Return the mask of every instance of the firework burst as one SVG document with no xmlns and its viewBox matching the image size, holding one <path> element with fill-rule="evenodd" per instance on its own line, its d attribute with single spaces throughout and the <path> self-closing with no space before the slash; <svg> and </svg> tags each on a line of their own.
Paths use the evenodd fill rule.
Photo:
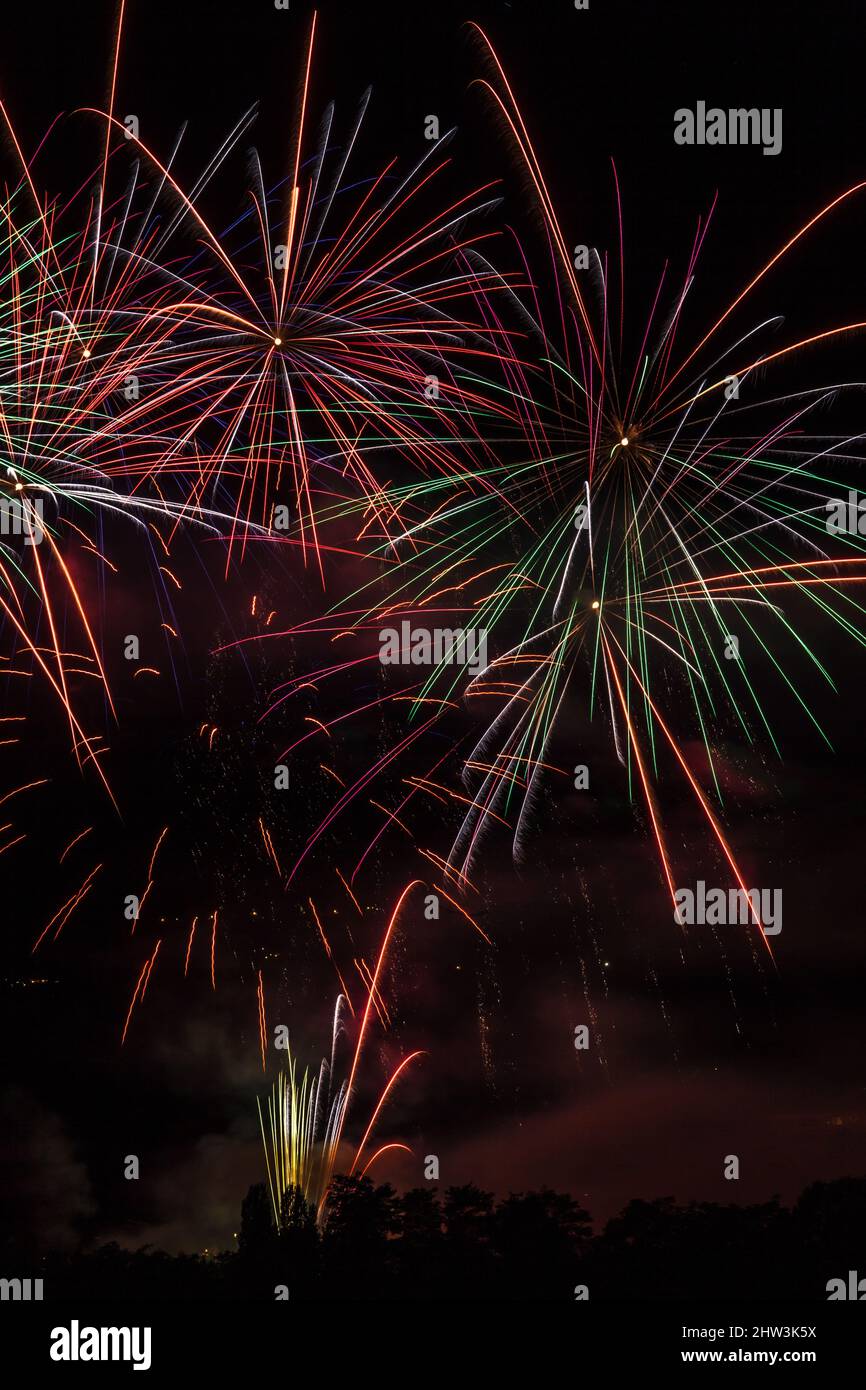
<svg viewBox="0 0 866 1390">
<path fill-rule="evenodd" d="M 382 487 L 371 460 L 396 453 L 428 471 L 447 467 L 447 449 L 477 430 L 477 412 L 507 413 L 507 407 L 477 398 L 467 364 L 493 351 L 477 324 L 465 316 L 479 290 L 495 291 L 485 272 L 469 268 L 461 258 L 498 233 L 463 230 L 496 205 L 491 183 L 425 215 L 423 199 L 439 186 L 447 166 L 448 135 L 433 144 L 409 171 L 401 174 L 393 160 L 370 179 L 348 182 L 370 97 L 367 90 L 342 142 L 337 141 L 335 107 L 328 106 L 310 149 L 310 92 L 316 22 L 312 22 L 287 179 L 269 194 L 259 157 L 253 150 L 247 204 L 233 226 L 218 236 L 201 211 L 201 193 L 255 117 L 248 111 L 215 156 L 207 175 L 189 194 L 138 139 L 131 143 L 180 205 L 176 218 L 157 240 L 162 248 L 178 225 L 194 232 L 203 248 L 184 273 L 174 272 L 175 293 L 156 297 L 145 315 L 153 344 L 147 363 L 158 385 L 142 410 L 170 424 L 176 439 L 153 468 L 162 473 L 175 457 L 198 459 L 194 493 L 198 500 L 214 491 L 231 496 L 242 550 L 251 519 L 311 557 L 325 580 L 315 512 L 321 501 L 347 492 L 367 498 L 377 513 Z M 152 274 L 155 254 L 149 243 L 124 255 Z M 108 131 L 124 130 L 108 112 Z M 388 515 L 377 519 L 377 530 L 387 533 Z"/>
<path fill-rule="evenodd" d="M 779 316 L 744 323 L 750 294 L 810 229 L 863 189 L 856 184 L 820 210 L 775 253 L 692 346 L 681 346 L 710 217 L 700 220 L 679 285 L 666 262 L 648 310 L 629 334 L 620 190 L 616 181 L 618 257 L 592 251 L 577 271 L 506 74 L 488 45 L 496 76 L 488 87 L 536 193 L 551 258 L 542 275 L 531 273 L 529 254 L 517 243 L 522 272 L 533 288 L 522 297 L 503 276 L 494 297 L 479 283 L 480 316 L 498 352 L 499 381 L 521 421 L 520 443 L 468 466 L 460 459 L 444 474 L 401 482 L 386 491 L 392 533 L 370 552 L 377 571 L 321 624 L 309 623 L 291 635 L 323 630 L 354 653 L 306 674 L 318 689 L 379 663 L 369 639 L 404 623 L 482 631 L 493 653 L 479 672 L 450 652 L 423 676 L 409 664 L 361 708 L 403 707 L 403 730 L 392 746 L 345 791 L 309 840 L 299 865 L 342 813 L 378 780 L 416 760 L 373 843 L 394 827 L 406 833 L 410 804 L 432 796 L 462 813 L 447 860 L 422 850 L 461 891 L 466 889 L 490 831 L 507 825 L 517 860 L 525 857 L 540 790 L 551 776 L 568 776 L 554 752 L 575 707 L 606 724 L 629 791 L 642 804 L 668 892 L 675 903 L 675 873 L 658 790 L 669 771 L 681 778 L 729 871 L 742 889 L 744 879 L 724 824 L 718 745 L 728 727 L 781 753 L 761 687 L 774 684 L 830 744 L 800 679 L 803 663 L 832 690 L 835 684 L 808 633 L 808 614 L 866 646 L 861 599 L 866 567 L 862 537 L 827 535 L 828 506 L 862 460 L 862 434 L 819 434 L 813 420 L 842 394 L 863 391 L 856 379 L 769 391 L 770 369 L 797 363 L 811 346 L 843 338 L 864 326 L 859 320 L 778 344 Z M 455 710 L 464 700 L 485 713 L 480 731 L 454 734 Z M 449 745 L 421 769 L 416 761 L 428 735 L 446 732 Z M 326 511 L 323 521 L 355 515 L 361 536 L 369 515 L 363 501 Z M 288 752 L 334 728 L 351 715 L 344 711 L 304 733 Z M 497 272 L 475 247 L 463 259 L 492 285 Z M 464 788 L 443 787 L 442 766 L 461 760 Z M 698 770 L 686 748 L 696 739 L 704 745 L 705 765 Z M 302 693 L 300 678 L 277 691 L 276 704 Z"/>
</svg>

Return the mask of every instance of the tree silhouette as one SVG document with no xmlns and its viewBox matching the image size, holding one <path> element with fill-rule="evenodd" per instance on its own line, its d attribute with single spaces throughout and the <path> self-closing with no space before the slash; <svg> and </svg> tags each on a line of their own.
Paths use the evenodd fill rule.
<svg viewBox="0 0 866 1390">
<path fill-rule="evenodd" d="M 441 1289 L 446 1281 L 444 1260 L 445 1256 L 444 1214 L 435 1188 L 415 1188 L 405 1193 L 396 1203 L 396 1214 L 400 1229 L 400 1237 L 395 1254 L 399 1262 L 399 1297 L 441 1298 Z"/>
<path fill-rule="evenodd" d="M 337 1176 L 331 1182 L 328 1194 L 322 1249 L 326 1286 L 337 1299 L 382 1296 L 391 1281 L 391 1271 L 387 1254 L 389 1237 L 399 1230 L 394 1189 L 389 1185 L 376 1187 L 370 1178 Z"/>
<path fill-rule="evenodd" d="M 448 1288 L 441 1293 L 443 1297 L 462 1298 L 485 1297 L 483 1290 L 493 1291 L 495 1258 L 490 1244 L 492 1230 L 494 1195 L 471 1185 L 448 1188 L 445 1195 L 444 1213 L 446 1225 L 446 1248 Z"/>
<path fill-rule="evenodd" d="M 278 1238 L 278 1258 L 282 1282 L 288 1285 L 293 1297 L 304 1296 L 315 1288 L 319 1273 L 319 1241 L 315 1209 L 307 1203 L 302 1190 L 290 1184 L 283 1193 L 280 1206 L 280 1226 Z"/>
<path fill-rule="evenodd" d="M 581 1258 L 585 1255 L 591 1235 L 591 1217 L 571 1196 L 543 1189 L 539 1192 L 511 1195 L 496 1208 L 492 1224 L 493 1245 L 502 1262 L 501 1293 L 507 1297 L 556 1298 L 557 1294 L 577 1282 Z"/>
<path fill-rule="evenodd" d="M 866 1180 L 848 1178 L 829 1183 L 820 1182 L 810 1185 L 801 1195 L 792 1213 L 793 1239 L 813 1263 L 817 1296 L 823 1297 L 827 1280 L 846 1276 L 849 1270 L 858 1270 L 860 1277 L 866 1276 Z"/>
<path fill-rule="evenodd" d="M 242 1203 L 239 1239 L 239 1250 L 242 1256 L 258 1260 L 265 1255 L 271 1256 L 276 1246 L 276 1235 L 270 1198 L 265 1184 L 255 1184 L 250 1187 Z"/>
<path fill-rule="evenodd" d="M 434 1188 L 413 1189 L 398 1197 L 389 1185 L 376 1186 L 369 1178 L 336 1177 L 331 1184 L 323 1225 L 297 1189 L 288 1189 L 282 1199 L 278 1232 L 265 1186 L 252 1186 L 243 1200 L 238 1249 L 218 1256 L 174 1255 L 148 1247 L 130 1251 L 114 1243 L 78 1253 L 50 1252 L 30 1262 L 28 1273 L 44 1279 L 53 1299 L 274 1299 L 277 1285 L 286 1285 L 293 1300 L 519 1300 L 572 1301 L 576 1284 L 587 1284 L 592 1300 L 727 1298 L 770 1300 L 786 1297 L 825 1299 L 828 1279 L 847 1279 L 849 1269 L 866 1276 L 866 1179 L 850 1178 L 809 1186 L 791 1211 L 774 1199 L 762 1204 L 676 1203 L 672 1197 L 632 1201 L 594 1237 L 588 1214 L 573 1197 L 547 1189 L 510 1195 L 500 1200 L 473 1185 L 448 1188 L 443 1201 Z"/>
</svg>

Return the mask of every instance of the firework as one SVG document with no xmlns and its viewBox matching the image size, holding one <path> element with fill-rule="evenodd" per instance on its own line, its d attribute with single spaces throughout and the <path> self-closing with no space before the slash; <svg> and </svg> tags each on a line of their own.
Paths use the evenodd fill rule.
<svg viewBox="0 0 866 1390">
<path fill-rule="evenodd" d="M 397 451 L 428 470 L 444 468 L 447 448 L 459 443 L 475 413 L 508 413 L 505 405 L 477 400 L 468 371 L 461 382 L 461 365 L 490 353 L 490 342 L 461 313 L 488 278 L 459 258 L 497 234 L 462 230 L 496 205 L 490 184 L 424 215 L 422 200 L 442 181 L 450 136 L 444 136 L 405 174 L 392 161 L 371 178 L 348 183 L 371 93 L 365 92 L 354 120 L 338 145 L 335 107 L 328 106 L 309 153 L 310 95 L 315 33 L 313 20 L 303 68 L 298 117 L 289 153 L 289 176 L 270 194 L 256 153 L 246 210 L 218 236 L 201 210 L 202 193 L 255 115 L 247 111 L 190 193 L 138 138 L 131 140 L 142 160 L 180 203 L 180 211 L 156 241 L 121 253 L 143 272 L 155 272 L 154 258 L 181 225 L 194 229 L 203 249 L 182 275 L 173 271 L 173 293 L 162 294 L 135 316 L 153 340 L 146 362 L 154 385 L 141 412 L 171 427 L 173 440 L 153 470 L 196 455 L 195 497 L 215 492 L 232 497 L 242 550 L 247 539 L 245 521 L 254 520 L 313 559 L 325 579 L 315 517 L 320 500 L 347 491 L 365 496 L 377 511 L 380 488 L 372 462 L 377 454 Z M 128 132 L 107 112 L 108 135 Z"/>
<path fill-rule="evenodd" d="M 341 1022 L 342 996 L 339 996 L 334 1014 L 331 1062 L 322 1061 L 317 1074 L 311 1076 L 307 1069 L 300 1078 L 297 1063 L 290 1050 L 286 1051 L 285 1070 L 280 1073 L 267 1100 L 267 1120 L 258 1104 L 269 1186 L 277 1227 L 282 1224 L 283 1197 L 289 1190 L 301 1191 L 307 1205 L 319 1215 L 323 1214 L 327 1192 L 335 1169 L 345 1117 L 347 1091 L 346 1082 L 334 1083 L 334 1058 Z"/>
<path fill-rule="evenodd" d="M 342 995 L 337 998 L 333 1019 L 330 1061 L 322 1060 L 316 1075 L 305 1069 L 301 1076 L 296 1058 L 287 1046 L 285 1067 L 276 1080 L 266 1104 L 267 1121 L 259 1101 L 258 1106 L 270 1194 L 277 1228 L 283 1224 L 285 1194 L 299 1191 L 320 1222 L 325 1220 L 328 1189 L 340 1158 L 347 1116 L 366 1042 L 372 1013 L 380 1004 L 380 981 L 395 928 L 403 903 L 416 885 L 413 881 L 402 891 L 389 921 L 368 986 L 367 996 L 346 1078 L 338 1081 L 338 1043 L 344 1031 L 343 1007 L 346 1002 Z M 360 1170 L 362 1177 L 385 1151 L 395 1150 L 411 1151 L 406 1144 L 392 1143 L 381 1146 L 362 1164 L 368 1143 L 388 1097 L 401 1075 L 422 1052 L 409 1053 L 392 1071 L 377 1100 L 348 1169 L 350 1175 Z"/>
<path fill-rule="evenodd" d="M 491 830 L 507 825 L 516 859 L 524 858 L 544 782 L 569 775 L 555 752 L 574 707 L 605 724 L 630 794 L 642 802 L 666 887 L 675 904 L 675 877 L 658 789 L 670 771 L 682 778 L 708 832 L 740 889 L 744 880 L 723 822 L 723 789 L 717 744 L 730 724 L 750 743 L 768 742 L 780 752 L 760 686 L 774 682 L 830 744 L 799 678 L 803 662 L 834 690 L 833 679 L 805 633 L 803 611 L 866 645 L 860 594 L 866 575 L 862 537 L 827 535 L 828 501 L 850 485 L 838 476 L 862 462 L 862 434 L 818 434 L 812 418 L 842 393 L 863 389 L 857 380 L 768 392 L 768 368 L 795 363 L 807 348 L 864 327 L 855 321 L 761 350 L 779 318 L 743 323 L 750 293 L 810 230 L 864 187 L 856 184 L 820 210 L 775 253 L 692 346 L 681 347 L 686 302 L 695 299 L 698 262 L 710 219 L 700 219 L 681 284 L 674 284 L 666 263 L 648 310 L 629 334 L 620 191 L 616 185 L 618 259 L 592 251 L 582 280 L 576 271 L 522 117 L 499 61 L 488 47 L 497 78 L 489 88 L 534 188 L 551 258 L 542 274 L 532 274 L 528 252 L 516 242 L 532 294 L 522 298 L 502 277 L 498 297 L 486 293 L 497 272 L 474 248 L 466 248 L 465 262 L 486 274 L 477 292 L 485 328 L 499 345 L 497 369 L 521 422 L 520 441 L 469 466 L 461 459 L 443 473 L 397 483 L 383 492 L 392 533 L 370 549 L 374 575 L 321 621 L 291 629 L 293 640 L 315 633 L 352 650 L 275 691 L 274 705 L 377 669 L 376 633 L 408 623 L 482 631 L 493 652 L 482 671 L 471 671 L 453 641 L 445 659 L 423 674 L 406 664 L 355 710 L 316 720 L 286 751 L 286 756 L 359 714 L 387 708 L 400 733 L 375 763 L 349 784 L 311 836 L 290 878 L 340 816 L 398 768 L 409 771 L 373 842 L 398 829 L 464 893 Z M 407 821 L 417 800 L 449 802 L 462 814 L 447 859 L 424 846 Z M 364 536 L 369 505 L 362 500 L 325 511 L 321 521 L 353 518 Z M 463 703 L 492 713 L 474 731 L 456 718 Z M 707 770 L 699 774 L 685 749 L 695 738 L 703 744 Z M 457 791 L 442 770 L 460 760 L 464 787 Z M 435 734 L 440 751 L 417 762 Z M 740 659 L 741 640 L 756 656 Z"/>
<path fill-rule="evenodd" d="M 153 312 L 146 286 L 140 285 L 141 301 L 135 314 L 125 301 L 136 293 L 130 274 L 113 277 L 105 249 L 95 251 L 93 265 L 83 257 L 96 238 L 94 220 L 105 233 L 113 223 L 98 199 L 76 231 L 66 232 L 57 206 L 28 213 L 25 205 L 36 197 L 29 171 L 22 185 L 0 208 L 0 339 L 0 610 L 16 646 L 62 702 L 78 764 L 94 766 L 107 789 L 97 737 L 89 733 L 72 698 L 70 672 L 86 674 L 101 685 L 110 717 L 114 706 L 95 614 L 89 609 L 80 575 L 82 564 L 95 565 L 102 575 L 113 572 L 105 531 L 111 517 L 130 523 L 151 549 L 156 534 L 163 553 L 169 553 L 157 523 L 171 536 L 182 521 L 214 536 L 238 528 L 234 515 L 199 505 L 188 493 L 175 500 L 166 492 L 181 470 L 175 460 L 153 471 L 166 458 L 167 435 L 143 421 L 137 383 L 146 376 L 154 350 Z M 129 225 L 128 206 L 121 217 Z"/>
</svg>

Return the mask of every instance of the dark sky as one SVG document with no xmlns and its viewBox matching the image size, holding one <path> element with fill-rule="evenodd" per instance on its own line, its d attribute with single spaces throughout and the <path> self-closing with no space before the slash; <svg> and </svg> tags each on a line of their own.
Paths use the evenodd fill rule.
<svg viewBox="0 0 866 1390">
<path fill-rule="evenodd" d="M 182 590 L 167 587 L 150 547 L 118 530 L 106 538 L 120 570 L 102 594 L 92 589 L 120 717 L 108 763 L 122 814 L 74 766 L 58 711 L 38 689 L 0 688 L 4 714 L 28 714 L 27 736 L 7 757 L 8 786 L 49 777 L 15 817 L 28 841 L 0 862 L 4 876 L 3 1047 L 15 1230 L 39 1243 L 102 1239 L 200 1249 L 230 1243 L 246 1186 L 263 1177 L 254 1100 L 265 1090 L 258 1050 L 256 974 L 264 972 L 269 1024 L 287 1023 L 302 1061 L 315 1065 L 326 1050 L 337 983 L 307 903 L 315 899 L 350 970 L 353 944 L 369 962 L 399 889 L 420 865 L 401 837 L 388 837 L 360 883 L 365 922 L 347 921 L 332 865 L 352 862 L 379 823 L 370 808 L 340 828 L 287 891 L 264 853 L 257 818 L 264 813 L 286 864 L 334 799 L 317 754 L 294 768 L 291 800 L 274 799 L 271 769 L 308 707 L 261 720 L 271 689 L 315 659 L 315 643 L 274 642 L 215 653 L 249 632 L 253 592 L 288 624 L 314 615 L 322 597 L 293 555 L 260 550 L 226 581 L 220 546 L 181 538 L 173 555 Z M 489 947 L 454 913 L 430 924 L 413 897 L 394 948 L 386 995 L 394 1026 L 374 1032 L 356 1102 L 355 1136 L 388 1069 L 408 1050 L 425 1050 L 383 1116 L 378 1135 L 414 1150 L 378 1171 L 403 1187 L 421 1182 L 423 1156 L 438 1154 L 443 1185 L 472 1181 L 501 1192 L 547 1185 L 573 1191 L 599 1220 L 636 1195 L 740 1201 L 795 1195 L 808 1181 L 862 1173 L 866 1162 L 862 921 L 863 652 L 804 619 L 841 692 L 813 692 L 835 747 L 831 753 L 787 701 L 773 708 L 783 758 L 724 729 L 718 749 L 731 792 L 726 823 L 749 875 L 784 889 L 785 917 L 774 966 L 752 940 L 694 929 L 685 941 L 672 921 L 642 817 L 628 808 L 615 764 L 594 748 L 605 787 L 587 807 L 578 794 L 550 793 L 540 811 L 529 862 L 514 868 L 504 843 L 492 845 L 473 901 Z M 537 4 L 321 5 L 311 105 L 318 113 L 332 97 L 348 119 L 368 83 L 375 90 L 358 162 L 371 173 L 393 154 L 417 158 L 426 114 L 457 126 L 449 188 L 502 179 L 500 218 L 541 249 L 525 188 L 501 124 L 473 80 L 486 69 L 462 22 L 485 22 L 528 119 L 563 223 L 577 242 L 614 247 L 610 156 L 623 187 L 628 273 L 640 304 L 666 256 L 686 256 L 697 218 L 720 193 L 698 288 L 706 323 L 797 225 L 864 173 L 860 6 L 731 3 L 722 7 L 595 0 L 580 14 L 565 0 Z M 121 59 L 116 110 L 139 115 L 143 139 L 163 153 L 189 121 L 177 174 L 189 184 L 245 108 L 261 103 L 253 134 L 270 184 L 283 179 L 310 7 L 130 0 Z M 0 18 L 0 91 L 25 148 L 31 149 L 57 114 L 106 101 L 114 6 L 46 0 Z M 862 246 L 866 215 L 856 201 L 762 290 L 757 309 L 783 313 L 795 332 L 866 317 Z M 674 109 L 696 103 L 783 108 L 783 153 L 768 159 L 758 149 L 679 149 L 672 140 Z M 99 161 L 98 127 L 86 117 L 67 114 L 41 166 L 46 182 L 74 190 Z M 711 880 L 718 864 L 684 797 L 671 790 L 664 806 L 676 852 Z M 207 191 L 211 223 L 228 227 L 242 208 L 249 138 Z M 95 891 L 61 936 L 30 956 L 33 939 L 97 859 L 105 865 Z M 345 778 L 386 735 L 373 720 L 350 722 L 332 756 Z M 849 341 L 808 369 L 817 381 L 864 377 L 862 339 Z M 154 892 L 133 938 L 122 914 L 123 895 L 143 888 L 153 846 L 166 825 Z M 119 1037 L 136 978 L 159 937 L 160 962 L 122 1050 Z M 119 654 L 125 633 L 139 632 L 162 677 L 134 681 Z M 568 711 L 563 762 L 589 733 L 577 709 Z M 91 824 L 90 846 L 58 867 L 61 849 Z M 219 908 L 215 991 L 211 985 L 208 917 Z M 201 917 L 187 978 L 182 972 L 189 922 Z M 572 1039 L 578 1023 L 591 1025 L 591 1050 L 577 1055 Z M 741 1156 L 740 1184 L 722 1180 L 723 1156 Z M 431 820 L 426 842 L 444 852 L 449 829 Z M 123 1157 L 140 1155 L 141 1181 L 123 1181 Z M 183 642 L 167 644 L 159 622 L 176 626 Z M 200 727 L 219 725 L 214 757 Z M 347 685 L 339 698 L 360 704 L 364 689 Z M 97 726 L 105 711 L 82 689 Z"/>
</svg>

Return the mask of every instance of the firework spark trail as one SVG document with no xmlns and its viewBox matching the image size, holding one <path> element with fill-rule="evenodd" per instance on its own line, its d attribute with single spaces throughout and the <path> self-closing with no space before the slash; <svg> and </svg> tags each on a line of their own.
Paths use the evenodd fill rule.
<svg viewBox="0 0 866 1390">
<path fill-rule="evenodd" d="M 137 981 L 125 1020 L 121 1038 L 121 1047 L 125 1043 L 133 1011 L 137 1000 L 143 1000 L 162 941 L 158 940 L 151 956 L 145 960 Z"/>
<path fill-rule="evenodd" d="M 73 848 L 84 838 L 93 831 L 93 825 L 83 830 L 71 840 L 59 857 L 58 863 L 62 865 L 64 861 Z"/>
<path fill-rule="evenodd" d="M 267 1028 L 265 1006 L 264 988 L 261 968 L 258 972 L 258 985 L 257 990 L 262 1068 L 264 1073 L 266 1070 Z"/>
<path fill-rule="evenodd" d="M 195 934 L 198 917 L 195 916 L 192 922 L 187 944 L 187 948 L 184 965 L 184 977 L 187 976 L 191 951 Z"/>
<path fill-rule="evenodd" d="M 72 914 L 89 892 L 93 879 L 102 870 L 103 865 L 99 864 L 87 875 L 79 889 L 67 900 L 46 925 L 32 947 L 32 953 L 36 952 L 42 941 L 54 924 L 58 923 L 54 940 L 56 938 Z"/>
</svg>

